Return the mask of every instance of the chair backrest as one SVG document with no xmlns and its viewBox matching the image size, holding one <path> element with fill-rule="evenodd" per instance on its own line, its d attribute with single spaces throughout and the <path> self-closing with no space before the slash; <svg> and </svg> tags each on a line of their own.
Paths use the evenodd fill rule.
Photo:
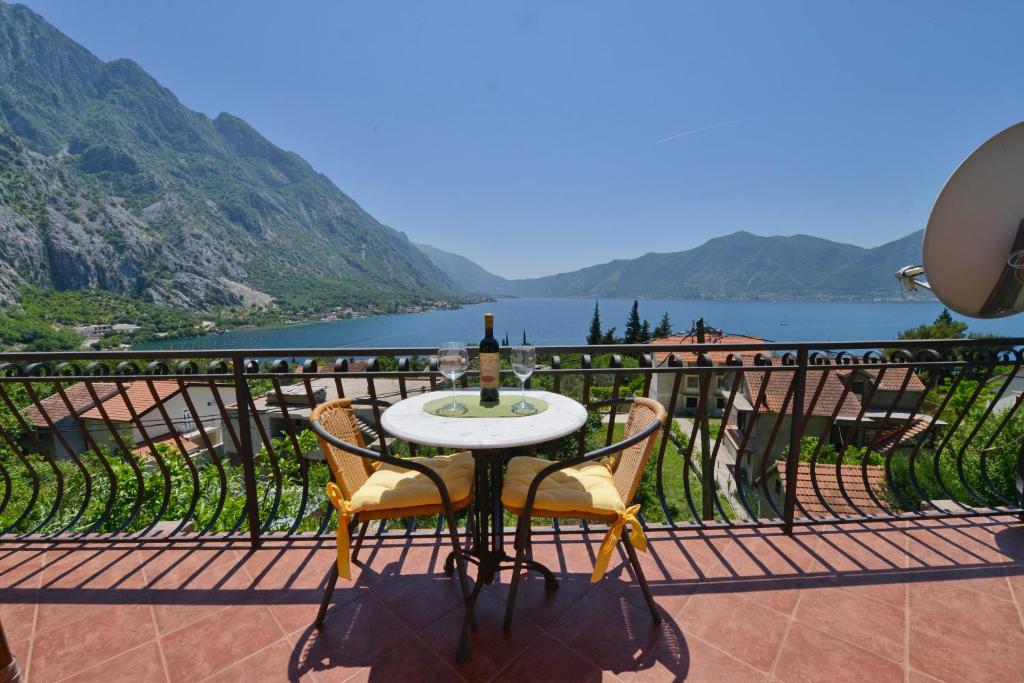
<svg viewBox="0 0 1024 683">
<path fill-rule="evenodd" d="M 344 450 L 318 436 L 319 445 L 336 483 L 341 489 L 346 499 L 350 499 L 358 488 L 368 480 L 371 469 L 369 460 Z M 333 436 L 361 448 L 366 446 L 360 426 L 352 407 L 352 400 L 343 398 L 330 401 L 316 406 L 311 415 L 311 421 L 318 421 L 325 430 Z"/>
<path fill-rule="evenodd" d="M 610 456 L 609 463 L 612 469 L 615 486 L 626 505 L 631 503 L 636 493 L 659 430 L 655 430 L 646 438 L 641 440 L 629 447 Z M 666 411 L 660 402 L 650 398 L 638 397 L 633 399 L 627 418 L 623 438 L 625 440 L 641 432 L 655 422 L 663 424 L 666 417 Z"/>
</svg>

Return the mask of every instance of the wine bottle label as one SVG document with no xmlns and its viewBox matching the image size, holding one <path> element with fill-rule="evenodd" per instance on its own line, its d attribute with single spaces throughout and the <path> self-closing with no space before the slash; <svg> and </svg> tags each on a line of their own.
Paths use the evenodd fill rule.
<svg viewBox="0 0 1024 683">
<path fill-rule="evenodd" d="M 496 388 L 499 386 L 500 368 L 499 353 L 481 353 L 479 357 L 480 373 L 480 386 L 484 388 Z"/>
</svg>

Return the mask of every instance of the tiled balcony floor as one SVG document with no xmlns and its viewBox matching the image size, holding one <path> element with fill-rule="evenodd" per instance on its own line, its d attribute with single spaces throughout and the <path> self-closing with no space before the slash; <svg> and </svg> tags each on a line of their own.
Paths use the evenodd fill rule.
<svg viewBox="0 0 1024 683">
<path fill-rule="evenodd" d="M 539 579 L 525 581 L 514 626 L 507 635 L 500 629 L 506 585 L 493 584 L 482 594 L 470 660 L 457 665 L 452 657 L 462 612 L 456 583 L 444 575 L 441 567 L 447 547 L 428 540 L 393 539 L 365 547 L 353 584 L 340 583 L 324 632 L 311 629 L 334 547 L 300 542 L 249 552 L 247 547 L 209 545 L 0 548 L 0 618 L 28 681 L 137 681 L 434 680 L 597 681 L 602 679 L 836 681 L 1020 680 L 1024 656 L 1024 525 L 1006 519 L 821 527 L 786 537 L 775 531 L 652 533 L 650 553 L 641 557 L 665 619 L 654 627 L 639 592 L 618 558 L 602 583 L 591 587 L 588 574 L 599 537 L 537 538 L 534 555 L 562 574 L 560 590 L 546 595 Z"/>
</svg>

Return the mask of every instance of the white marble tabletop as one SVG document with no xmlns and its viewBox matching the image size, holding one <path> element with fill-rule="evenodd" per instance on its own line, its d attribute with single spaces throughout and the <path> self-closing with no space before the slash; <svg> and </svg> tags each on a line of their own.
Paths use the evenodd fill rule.
<svg viewBox="0 0 1024 683">
<path fill-rule="evenodd" d="M 437 416 L 424 411 L 423 406 L 431 400 L 451 395 L 451 391 L 436 391 L 410 397 L 391 406 L 382 415 L 382 426 L 388 434 L 417 444 L 458 449 L 490 449 L 511 448 L 543 443 L 574 433 L 585 423 L 587 416 L 585 408 L 571 398 L 545 391 L 526 391 L 527 397 L 535 397 L 546 401 L 549 409 L 534 415 L 504 418 L 462 418 Z M 479 401 L 479 390 L 456 391 L 462 401 Z M 519 396 L 520 390 L 507 389 L 502 391 Z"/>
</svg>

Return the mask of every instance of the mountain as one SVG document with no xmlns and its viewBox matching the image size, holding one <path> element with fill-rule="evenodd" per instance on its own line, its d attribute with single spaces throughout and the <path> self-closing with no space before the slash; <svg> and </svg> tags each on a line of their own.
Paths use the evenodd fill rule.
<svg viewBox="0 0 1024 683">
<path fill-rule="evenodd" d="M 919 231 L 878 247 L 866 248 L 805 235 L 763 237 L 743 231 L 712 239 L 694 249 L 669 253 L 649 253 L 634 259 L 621 259 L 571 272 L 531 279 L 509 280 L 493 275 L 462 257 L 427 248 L 426 254 L 465 291 L 523 296 L 678 298 L 693 299 L 815 299 L 852 300 L 898 298 L 900 294 L 894 275 L 899 267 L 920 262 L 923 231 Z"/>
<path fill-rule="evenodd" d="M 435 265 L 452 279 L 460 291 L 471 294 L 501 295 L 506 294 L 512 294 L 516 288 L 515 282 L 500 276 L 494 275 L 466 257 L 438 249 L 432 246 L 424 244 L 415 244 L 418 248 L 426 254 Z"/>
<path fill-rule="evenodd" d="M 0 2 L 0 299 L 10 302 L 25 285 L 64 290 L 106 290 L 153 302 L 187 308 L 276 300 L 285 310 L 421 301 L 454 295 L 454 283 L 401 233 L 381 224 L 297 154 L 279 149 L 240 118 L 224 112 L 213 119 L 187 108 L 136 63 L 126 59 L 104 62 L 23 6 Z"/>
</svg>

